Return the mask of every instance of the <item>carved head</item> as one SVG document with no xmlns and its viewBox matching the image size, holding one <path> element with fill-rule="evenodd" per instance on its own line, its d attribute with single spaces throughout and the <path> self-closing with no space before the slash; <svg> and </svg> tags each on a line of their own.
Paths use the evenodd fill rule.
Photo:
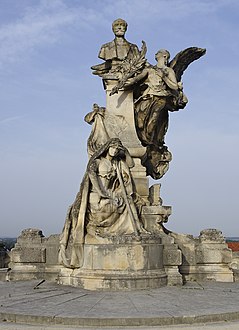
<svg viewBox="0 0 239 330">
<path fill-rule="evenodd" d="M 125 152 L 125 149 L 122 144 L 120 140 L 117 138 L 112 138 L 110 142 L 108 148 L 108 152 L 111 157 L 115 157 L 119 155 L 121 153 L 122 156 Z"/>
<path fill-rule="evenodd" d="M 94 153 L 90 159 L 87 167 L 90 171 L 91 164 L 97 159 L 102 157 L 106 157 L 107 154 L 111 153 L 111 157 L 119 159 L 124 159 L 129 167 L 130 168 L 134 167 L 134 162 L 127 149 L 123 146 L 121 141 L 117 138 L 111 138 Z M 110 147 L 112 149 L 109 151 Z"/>
<path fill-rule="evenodd" d="M 155 55 L 155 60 L 158 61 L 161 59 L 164 60 L 164 64 L 167 65 L 168 63 L 169 57 L 170 59 L 170 54 L 168 50 L 164 49 L 160 49 Z"/>
<path fill-rule="evenodd" d="M 99 105 L 95 103 L 94 103 L 92 108 L 93 108 L 94 111 L 98 111 L 99 109 Z"/>
<path fill-rule="evenodd" d="M 120 18 L 116 19 L 112 24 L 112 29 L 116 37 L 117 36 L 124 36 L 127 29 L 127 22 L 124 20 Z"/>
</svg>

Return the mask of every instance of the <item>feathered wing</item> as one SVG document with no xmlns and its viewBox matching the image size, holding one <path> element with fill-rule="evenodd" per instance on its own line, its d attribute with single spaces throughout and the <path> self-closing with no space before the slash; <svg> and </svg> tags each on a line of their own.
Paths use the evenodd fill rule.
<svg viewBox="0 0 239 330">
<path fill-rule="evenodd" d="M 184 72 L 190 64 L 194 61 L 198 59 L 206 53 L 206 49 L 202 48 L 194 47 L 190 47 L 180 52 L 170 61 L 169 66 L 170 67 L 174 70 L 178 82 L 180 81 L 182 76 Z"/>
<path fill-rule="evenodd" d="M 126 58 L 119 67 L 115 68 L 122 73 L 122 78 L 118 81 L 117 85 L 113 88 L 110 94 L 111 95 L 118 93 L 118 92 L 120 88 L 124 87 L 128 79 L 140 73 L 143 69 L 145 65 L 146 61 L 145 54 L 146 56 L 147 48 L 146 44 L 143 40 L 141 50 L 138 55 L 135 55 L 132 50 L 130 50 Z"/>
</svg>

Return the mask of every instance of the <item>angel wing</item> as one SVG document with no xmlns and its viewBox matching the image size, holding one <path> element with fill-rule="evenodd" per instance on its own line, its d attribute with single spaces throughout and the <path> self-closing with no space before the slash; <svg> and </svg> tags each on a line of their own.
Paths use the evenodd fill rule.
<svg viewBox="0 0 239 330">
<path fill-rule="evenodd" d="M 147 48 L 146 44 L 143 40 L 141 50 L 138 55 L 136 55 L 130 50 L 126 58 L 115 70 L 121 72 L 122 76 L 122 78 L 118 81 L 117 85 L 113 88 L 110 94 L 111 95 L 118 93 L 119 89 L 125 86 L 126 83 L 128 79 L 140 73 L 143 69 L 145 65 L 146 61 L 145 54 L 146 56 Z M 111 72 L 115 72 L 112 69 Z"/>
<path fill-rule="evenodd" d="M 182 76 L 184 72 L 190 64 L 194 61 L 198 59 L 206 53 L 206 49 L 202 48 L 194 47 L 190 47 L 180 52 L 170 61 L 169 66 L 170 67 L 174 70 L 178 82 L 180 81 Z"/>
</svg>

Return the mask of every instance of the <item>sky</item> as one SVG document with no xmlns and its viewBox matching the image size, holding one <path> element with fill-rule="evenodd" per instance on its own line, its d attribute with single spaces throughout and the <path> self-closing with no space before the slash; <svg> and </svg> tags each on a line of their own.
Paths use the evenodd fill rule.
<svg viewBox="0 0 239 330">
<path fill-rule="evenodd" d="M 86 142 L 91 128 L 83 119 L 86 113 L 90 112 L 93 102 L 105 106 L 106 98 L 101 79 L 91 74 L 91 66 L 99 63 L 98 54 L 101 45 L 114 39 L 111 27 L 112 21 L 120 17 L 128 22 L 127 40 L 141 46 L 141 40 L 145 41 L 148 49 L 146 57 L 151 64 L 155 64 L 154 55 L 160 48 L 169 49 L 172 58 L 180 51 L 191 46 L 206 48 L 208 53 L 200 59 L 191 64 L 183 76 L 184 90 L 189 100 L 186 108 L 170 115 L 170 123 L 166 138 L 166 143 L 173 155 L 169 170 L 160 181 L 150 180 L 151 184 L 161 182 L 161 197 L 165 205 L 172 206 L 172 213 L 166 227 L 175 232 L 199 235 L 200 231 L 207 228 L 218 228 L 226 236 L 239 236 L 238 224 L 239 144 L 239 68 L 238 64 L 239 50 L 239 4 L 238 0 L 116 0 L 0 0 L 0 236 L 18 236 L 24 228 L 40 228 L 46 236 L 61 232 L 68 207 L 74 200 L 87 164 Z"/>
</svg>

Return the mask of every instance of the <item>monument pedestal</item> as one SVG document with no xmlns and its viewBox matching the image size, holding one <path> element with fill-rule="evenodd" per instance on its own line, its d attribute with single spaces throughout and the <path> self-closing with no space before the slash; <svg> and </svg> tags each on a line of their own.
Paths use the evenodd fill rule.
<svg viewBox="0 0 239 330">
<path fill-rule="evenodd" d="M 163 260 L 163 247 L 160 237 L 149 235 L 139 237 L 127 236 L 114 238 L 111 243 L 104 244 L 102 243 L 87 243 L 88 239 L 86 235 L 86 242 L 84 246 L 84 263 L 82 268 L 78 269 L 61 268 L 58 279 L 60 284 L 75 286 L 90 290 L 124 290 L 141 289 L 158 288 L 167 284 L 167 276 L 164 269 Z"/>
</svg>

